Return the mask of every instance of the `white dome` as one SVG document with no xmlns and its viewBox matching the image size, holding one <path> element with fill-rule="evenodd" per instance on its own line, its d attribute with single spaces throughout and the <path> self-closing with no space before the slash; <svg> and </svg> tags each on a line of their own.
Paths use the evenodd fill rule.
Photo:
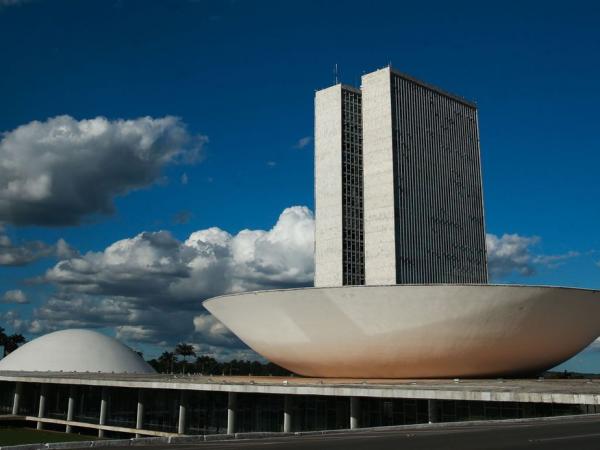
<svg viewBox="0 0 600 450">
<path fill-rule="evenodd" d="M 81 329 L 68 329 L 47 334 L 27 343 L 10 354 L 0 361 L 0 371 L 71 372 L 135 373 L 155 373 L 152 367 L 147 364 L 139 355 L 116 339 L 94 331 Z"/>
</svg>

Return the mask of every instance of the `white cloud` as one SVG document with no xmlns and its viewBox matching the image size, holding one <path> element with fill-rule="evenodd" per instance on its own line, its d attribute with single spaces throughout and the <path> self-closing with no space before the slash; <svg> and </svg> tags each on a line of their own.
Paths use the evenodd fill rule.
<svg viewBox="0 0 600 450">
<path fill-rule="evenodd" d="M 0 224 L 0 266 L 23 266 L 43 258 L 52 257 L 61 258 L 77 256 L 77 251 L 62 239 L 59 239 L 56 244 L 52 245 L 47 244 L 41 241 L 29 241 L 14 243 L 6 233 L 5 229 Z"/>
<path fill-rule="evenodd" d="M 181 184 L 186 185 L 188 184 L 189 180 L 188 175 L 185 173 L 183 173 L 180 178 L 180 180 Z"/>
<path fill-rule="evenodd" d="M 268 230 L 243 230 L 233 235 L 217 227 L 194 231 L 182 242 L 166 231 L 146 232 L 113 243 L 102 251 L 73 255 L 55 264 L 40 280 L 56 285 L 57 293 L 34 310 L 31 319 L 23 320 L 14 313 L 4 319 L 19 332 L 38 333 L 69 327 L 113 328 L 118 337 L 134 344 L 142 342 L 154 346 L 172 346 L 181 340 L 192 343 L 203 352 L 218 357 L 249 357 L 253 354 L 220 323 L 201 308 L 201 301 L 206 298 L 226 293 L 263 289 L 308 286 L 312 284 L 314 268 L 314 220 L 312 212 L 306 207 L 295 206 L 284 210 L 274 226 Z M 495 279 L 515 272 L 525 276 L 533 274 L 538 266 L 550 266 L 573 256 L 575 252 L 559 255 L 540 255 L 531 251 L 540 238 L 506 234 L 500 237 L 490 234 L 487 239 L 490 272 Z"/>
<path fill-rule="evenodd" d="M 170 116 L 159 118 L 144 117 L 133 120 L 109 120 L 103 117 L 80 121 L 66 115 L 52 118 L 44 122 L 34 121 L 3 134 L 0 143 L 0 221 L 20 225 L 56 225 L 77 224 L 86 216 L 97 213 L 109 214 L 114 210 L 113 198 L 148 185 L 159 180 L 162 167 L 169 163 L 182 162 L 191 163 L 197 161 L 206 138 L 202 136 L 192 137 L 178 118 Z"/>
<path fill-rule="evenodd" d="M 90 252 L 60 261 L 50 269 L 40 281 L 50 282 L 57 287 L 57 293 L 33 311 L 32 320 L 18 320 L 19 332 L 31 332 L 32 327 L 45 331 L 71 327 L 114 328 L 119 337 L 132 342 L 143 342 L 155 345 L 172 345 L 183 340 L 209 347 L 211 352 L 248 352 L 244 345 L 221 324 L 203 310 L 200 303 L 203 299 L 225 293 L 259 289 L 294 287 L 311 285 L 314 271 L 313 252 L 314 217 L 307 207 L 296 206 L 284 210 L 271 230 L 243 230 L 234 235 L 216 227 L 195 231 L 183 242 L 176 239 L 167 231 L 143 232 L 134 237 L 117 241 L 100 252 Z"/>
<path fill-rule="evenodd" d="M 0 228 L 0 266 L 19 266 L 28 264 L 42 258 L 50 256 L 52 253 L 52 247 L 40 241 L 30 241 L 18 244 L 13 243 L 9 237 L 5 234 L 2 234 L 2 230 Z"/>
<path fill-rule="evenodd" d="M 224 325 L 211 315 L 203 314 L 194 317 L 193 321 L 194 327 L 194 331 L 205 338 L 206 341 L 223 346 L 229 347 L 233 344 L 237 344 L 238 342 Z"/>
<path fill-rule="evenodd" d="M 554 255 L 533 254 L 533 248 L 540 242 L 540 238 L 536 236 L 521 236 L 517 234 L 505 234 L 500 237 L 493 234 L 486 234 L 486 241 L 488 264 L 488 271 L 492 280 L 500 279 L 513 273 L 516 273 L 522 276 L 531 276 L 535 274 L 538 267 L 542 266 L 550 268 L 555 268 L 562 263 L 569 259 L 579 256 L 580 252 L 570 251 L 564 254 Z"/>
<path fill-rule="evenodd" d="M 525 276 L 533 275 L 535 269 L 532 263 L 532 256 L 530 252 L 531 247 L 539 242 L 539 237 L 526 237 L 515 234 L 505 234 L 501 237 L 491 234 L 486 234 L 486 241 L 488 264 L 488 268 L 491 278 L 499 278 L 514 272 L 518 273 Z"/>
<path fill-rule="evenodd" d="M 298 149 L 302 149 L 308 146 L 312 141 L 312 137 L 310 136 L 305 136 L 298 140 L 294 146 L 294 148 Z"/>
<path fill-rule="evenodd" d="M 29 303 L 27 297 L 22 290 L 17 289 L 15 290 L 10 290 L 6 291 L 2 297 L 2 303 L 23 304 Z"/>
<path fill-rule="evenodd" d="M 547 266 L 551 268 L 555 268 L 559 266 L 567 260 L 580 256 L 580 252 L 570 251 L 564 254 L 554 255 L 538 255 L 532 260 L 536 263 Z"/>
</svg>

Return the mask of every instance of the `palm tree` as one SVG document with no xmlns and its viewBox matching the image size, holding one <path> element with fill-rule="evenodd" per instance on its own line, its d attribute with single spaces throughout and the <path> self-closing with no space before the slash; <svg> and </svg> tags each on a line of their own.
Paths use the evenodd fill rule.
<svg viewBox="0 0 600 450">
<path fill-rule="evenodd" d="M 1 356 L 5 356 L 12 352 L 18 348 L 20 344 L 27 342 L 24 336 L 20 334 L 15 334 L 8 336 L 4 333 L 4 329 L 0 326 L 0 346 L 4 346 L 4 354 Z"/>
<path fill-rule="evenodd" d="M 6 351 L 5 348 L 6 344 L 7 336 L 4 331 L 5 331 L 3 327 L 0 327 L 0 346 L 2 346 L 2 353 L 1 357 L 3 357 L 6 355 Z"/>
<path fill-rule="evenodd" d="M 183 372 L 185 372 L 185 364 L 186 366 L 187 362 L 186 356 L 196 356 L 196 354 L 192 345 L 184 343 L 178 343 L 175 349 L 175 354 L 180 355 L 183 357 L 184 361 Z"/>
<path fill-rule="evenodd" d="M 168 373 L 173 373 L 173 366 L 175 359 L 175 355 L 174 353 L 165 351 L 159 356 L 158 361 L 162 364 L 160 365 L 165 365 L 167 370 L 170 372 Z"/>
</svg>

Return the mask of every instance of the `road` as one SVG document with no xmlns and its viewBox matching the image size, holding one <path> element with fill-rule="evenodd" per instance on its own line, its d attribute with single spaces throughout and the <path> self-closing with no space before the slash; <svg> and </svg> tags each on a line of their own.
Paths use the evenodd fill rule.
<svg viewBox="0 0 600 450">
<path fill-rule="evenodd" d="M 510 449 L 562 450 L 596 450 L 600 449 L 600 418 L 589 417 L 583 418 L 567 418 L 561 421 L 508 423 L 495 423 L 477 426 L 451 426 L 433 429 L 412 429 L 377 431 L 361 431 L 336 434 L 299 436 L 263 439 L 209 442 L 191 445 L 186 444 L 164 446 L 174 450 L 221 450 L 232 449 L 255 450 L 261 449 L 280 450 L 348 450 L 357 449 L 380 450 L 433 450 L 437 449 L 452 450 L 487 450 Z M 159 446 L 136 447 L 138 449 L 156 450 Z M 118 446 L 110 449 L 117 450 Z"/>
</svg>

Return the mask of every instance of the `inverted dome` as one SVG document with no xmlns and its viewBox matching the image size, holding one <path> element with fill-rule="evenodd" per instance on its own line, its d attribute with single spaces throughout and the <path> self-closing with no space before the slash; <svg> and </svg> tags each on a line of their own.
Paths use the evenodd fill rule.
<svg viewBox="0 0 600 450">
<path fill-rule="evenodd" d="M 47 334 L 27 343 L 11 353 L 0 361 L 0 371 L 71 372 L 135 373 L 156 373 L 139 355 L 116 339 L 94 331 L 79 329 L 68 329 Z"/>
<path fill-rule="evenodd" d="M 395 285 L 391 286 L 353 286 L 280 290 L 232 294 L 207 300 L 202 305 L 249 346 L 267 359 L 300 375 L 319 377 L 358 378 L 436 378 L 510 376 L 537 373 L 555 366 L 579 352 L 600 335 L 600 291 L 549 287 L 493 285 Z"/>
</svg>

